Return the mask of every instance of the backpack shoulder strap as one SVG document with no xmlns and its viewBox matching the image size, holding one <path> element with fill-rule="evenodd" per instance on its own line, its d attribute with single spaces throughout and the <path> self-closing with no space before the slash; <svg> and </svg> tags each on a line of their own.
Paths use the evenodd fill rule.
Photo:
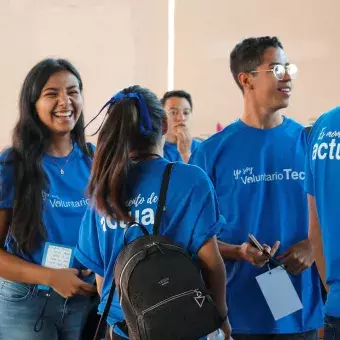
<svg viewBox="0 0 340 340">
<path fill-rule="evenodd" d="M 160 227 L 162 220 L 163 213 L 165 206 L 167 192 L 170 179 L 171 173 L 175 164 L 176 163 L 171 163 L 167 164 L 165 169 L 163 175 L 160 193 L 157 208 L 154 226 L 153 229 L 153 234 L 155 235 L 159 235 Z"/>
<path fill-rule="evenodd" d="M 163 175 L 160 193 L 157 208 L 154 226 L 153 231 L 154 235 L 158 235 L 162 219 L 163 211 L 165 207 L 166 196 L 169 183 L 170 179 L 171 172 L 175 164 L 174 162 L 167 164 Z M 111 305 L 116 287 L 115 283 L 114 278 L 111 286 L 106 304 L 104 310 L 97 327 L 96 333 L 93 340 L 100 340 L 100 335 L 101 329 L 107 318 Z"/>
<path fill-rule="evenodd" d="M 103 312 L 98 323 L 95 335 L 94 336 L 93 340 L 100 340 L 101 338 L 102 327 L 105 325 L 106 325 L 106 321 L 112 302 L 114 295 L 115 289 L 116 287 L 114 278 L 111 286 L 106 304 Z"/>
</svg>

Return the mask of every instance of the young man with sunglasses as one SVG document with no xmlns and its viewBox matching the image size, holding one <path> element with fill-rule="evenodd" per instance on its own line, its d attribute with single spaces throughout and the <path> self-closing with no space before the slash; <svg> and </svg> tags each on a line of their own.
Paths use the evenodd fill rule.
<svg viewBox="0 0 340 340">
<path fill-rule="evenodd" d="M 230 67 L 235 80 L 243 94 L 244 103 L 241 118 L 207 140 L 201 143 L 191 157 L 190 162 L 200 166 L 207 172 L 214 184 L 220 205 L 220 209 L 226 220 L 226 224 L 219 236 L 220 251 L 225 260 L 228 276 L 228 295 L 229 317 L 235 340 L 291 340 L 296 339 L 317 340 L 317 328 L 322 327 L 322 304 L 319 278 L 314 263 L 313 249 L 308 239 L 308 219 L 307 198 L 303 188 L 306 139 L 304 127 L 281 113 L 288 105 L 292 89 L 292 79 L 296 76 L 297 67 L 287 61 L 281 42 L 275 37 L 248 38 L 235 46 L 230 56 Z M 281 318 L 274 318 L 256 278 L 275 266 L 275 262 L 269 262 L 265 251 L 273 256 L 278 253 L 277 260 L 283 264 L 289 274 L 279 267 L 292 283 L 303 307 Z M 275 293 L 278 309 L 285 303 L 289 305 L 290 301 L 280 300 L 280 293 L 288 289 L 287 284 L 278 280 L 276 284 L 268 287 L 266 293 Z M 253 234 L 264 247 L 265 252 L 258 249 L 248 240 L 248 234 Z"/>
</svg>

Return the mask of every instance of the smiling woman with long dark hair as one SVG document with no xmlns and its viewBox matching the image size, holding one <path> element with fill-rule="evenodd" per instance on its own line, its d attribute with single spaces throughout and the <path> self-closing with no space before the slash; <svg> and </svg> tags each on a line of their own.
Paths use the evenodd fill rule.
<svg viewBox="0 0 340 340">
<path fill-rule="evenodd" d="M 78 339 L 83 321 L 90 301 L 87 296 L 95 292 L 95 287 L 89 283 L 92 278 L 76 260 L 73 261 L 73 248 L 77 242 L 80 222 L 88 203 L 85 192 L 89 177 L 92 162 L 93 146 L 85 143 L 83 109 L 82 82 L 78 72 L 71 63 L 62 59 L 46 59 L 34 66 L 28 74 L 23 84 L 20 96 L 20 116 L 14 130 L 12 147 L 3 151 L 0 157 L 0 338 L 11 340 L 24 339 Z M 55 267 L 49 269 L 43 265 Z"/>
</svg>

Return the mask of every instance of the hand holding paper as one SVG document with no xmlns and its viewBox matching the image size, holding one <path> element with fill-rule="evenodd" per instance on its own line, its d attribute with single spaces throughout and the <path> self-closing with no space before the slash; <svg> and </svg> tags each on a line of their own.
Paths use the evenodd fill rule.
<svg viewBox="0 0 340 340">
<path fill-rule="evenodd" d="M 80 271 L 72 267 L 74 251 L 73 247 L 46 242 L 42 264 L 44 266 L 50 268 L 48 282 L 49 287 L 39 286 L 39 289 L 48 290 L 50 286 L 59 294 L 65 298 L 69 298 L 76 294 L 85 295 L 90 295 L 96 292 L 96 287 L 81 280 L 80 276 L 84 277 L 90 275 L 91 271 L 86 270 Z"/>
</svg>

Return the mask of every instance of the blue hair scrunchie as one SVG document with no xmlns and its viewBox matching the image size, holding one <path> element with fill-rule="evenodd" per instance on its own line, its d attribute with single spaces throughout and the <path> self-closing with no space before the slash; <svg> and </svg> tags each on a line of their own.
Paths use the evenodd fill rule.
<svg viewBox="0 0 340 340">
<path fill-rule="evenodd" d="M 152 132 L 152 123 L 150 115 L 144 96 L 141 94 L 133 92 L 124 94 L 124 93 L 120 91 L 113 96 L 110 100 L 106 102 L 97 115 L 92 119 L 90 121 L 84 128 L 84 130 L 93 122 L 108 105 L 115 103 L 120 100 L 127 98 L 133 98 L 137 100 L 137 104 L 139 111 L 139 118 L 140 124 L 139 129 L 141 134 L 146 135 Z M 101 128 L 105 120 L 105 116 L 102 122 L 96 132 L 89 136 L 95 136 Z"/>
<path fill-rule="evenodd" d="M 140 124 L 139 129 L 140 127 L 140 132 L 145 135 L 149 134 L 152 130 L 152 123 L 150 115 L 144 96 L 138 93 L 133 92 L 124 94 L 123 92 L 119 92 L 113 96 L 102 108 L 99 113 L 100 114 L 103 110 L 105 108 L 109 105 L 126 98 L 133 98 L 137 100 L 137 104 L 139 111 Z"/>
</svg>

